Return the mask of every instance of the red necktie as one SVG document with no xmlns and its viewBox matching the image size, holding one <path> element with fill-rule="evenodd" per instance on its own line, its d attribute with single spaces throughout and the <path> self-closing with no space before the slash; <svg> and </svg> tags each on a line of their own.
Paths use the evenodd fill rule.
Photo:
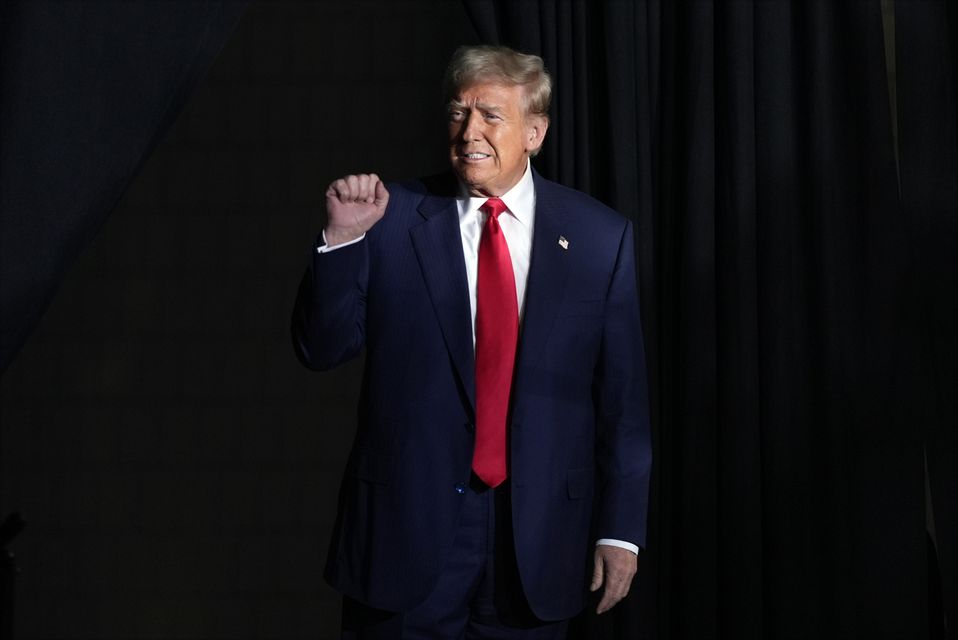
<svg viewBox="0 0 958 640">
<path fill-rule="evenodd" d="M 475 326 L 476 346 L 476 437 L 472 468 L 478 477 L 490 487 L 496 487 L 507 478 L 507 441 L 506 426 L 518 334 L 518 309 L 515 279 L 508 247 L 497 218 L 507 208 L 500 198 L 489 198 L 479 209 L 489 214 L 482 232 L 478 254 L 477 303 Z"/>
</svg>

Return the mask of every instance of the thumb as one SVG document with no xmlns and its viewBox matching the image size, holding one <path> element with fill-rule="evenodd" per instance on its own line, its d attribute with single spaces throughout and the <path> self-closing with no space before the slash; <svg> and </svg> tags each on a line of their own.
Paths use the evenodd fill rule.
<svg viewBox="0 0 958 640">
<path fill-rule="evenodd" d="M 604 574 L 604 565 L 602 557 L 596 552 L 594 560 L 594 568 L 590 587 L 590 591 L 595 591 L 600 588 L 603 582 Z"/>
<path fill-rule="evenodd" d="M 387 189 L 382 181 L 377 181 L 375 189 L 375 201 L 374 201 L 377 206 L 384 206 L 388 202 L 389 194 Z"/>
</svg>

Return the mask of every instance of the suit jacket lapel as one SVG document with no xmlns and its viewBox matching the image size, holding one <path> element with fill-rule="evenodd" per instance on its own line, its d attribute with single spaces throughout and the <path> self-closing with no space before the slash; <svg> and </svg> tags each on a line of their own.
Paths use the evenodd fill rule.
<svg viewBox="0 0 958 640">
<path fill-rule="evenodd" d="M 453 194 L 455 179 L 434 189 L 424 198 L 417 209 L 425 220 L 410 229 L 410 235 L 445 342 L 473 414 L 475 405 L 475 365 L 470 302 L 459 225 L 458 212 Z M 570 266 L 568 251 L 559 245 L 559 236 L 569 232 L 566 226 L 568 217 L 558 202 L 550 184 L 535 173 L 536 211 L 532 251 L 514 385 L 514 403 L 521 402 L 524 390 L 532 376 L 549 336 L 555 316 L 562 301 Z"/>
<path fill-rule="evenodd" d="M 443 337 L 474 416 L 475 397 L 474 368 L 474 351 L 472 337 L 471 309 L 459 225 L 458 211 L 454 197 L 427 195 L 417 209 L 426 220 L 410 229 L 410 234 L 432 304 L 443 333 Z"/>
<path fill-rule="evenodd" d="M 559 236 L 570 233 L 566 226 L 567 216 L 556 199 L 551 185 L 535 173 L 536 209 L 533 236 L 533 243 L 526 295 L 525 308 L 517 360 L 516 374 L 514 382 L 514 406 L 522 401 L 527 384 L 535 372 L 535 368 L 547 342 L 557 312 L 562 301 L 570 266 L 568 251 L 559 244 Z"/>
</svg>

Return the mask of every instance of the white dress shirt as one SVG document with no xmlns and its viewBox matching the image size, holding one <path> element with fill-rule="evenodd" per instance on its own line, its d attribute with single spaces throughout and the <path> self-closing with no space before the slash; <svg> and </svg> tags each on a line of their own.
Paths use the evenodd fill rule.
<svg viewBox="0 0 958 640">
<path fill-rule="evenodd" d="M 520 323 L 524 314 L 524 306 L 532 246 L 536 199 L 531 171 L 528 167 L 519 182 L 500 197 L 508 209 L 499 216 L 498 221 L 508 248 L 513 268 Z M 462 245 L 469 291 L 473 332 L 473 342 L 475 346 L 475 326 L 477 299 L 478 252 L 483 228 L 489 215 L 478 209 L 490 198 L 483 196 L 469 196 L 465 185 L 460 184 L 460 193 L 457 201 Z"/>
<path fill-rule="evenodd" d="M 500 215 L 498 220 L 508 247 L 514 273 L 521 330 L 533 240 L 536 198 L 531 168 L 527 162 L 527 168 L 519 182 L 500 197 L 508 210 Z M 475 328 L 477 289 L 478 253 L 482 230 L 488 214 L 478 210 L 489 198 L 482 196 L 470 196 L 465 186 L 460 182 L 460 191 L 456 201 L 458 210 L 461 238 L 467 278 L 471 308 L 473 344 L 475 345 Z M 637 554 L 639 549 L 635 544 L 621 540 L 602 538 L 596 544 L 615 546 L 627 549 Z M 355 240 L 328 248 L 325 244 L 317 247 L 317 252 L 324 253 L 361 241 L 365 235 Z"/>
</svg>

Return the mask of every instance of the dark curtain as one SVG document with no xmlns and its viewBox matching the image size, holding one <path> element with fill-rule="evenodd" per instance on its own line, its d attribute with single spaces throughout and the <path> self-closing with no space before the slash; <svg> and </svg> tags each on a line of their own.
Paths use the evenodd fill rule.
<svg viewBox="0 0 958 640">
<path fill-rule="evenodd" d="M 914 261 L 914 286 L 919 342 L 913 351 L 916 395 L 910 405 L 913 427 L 923 429 L 927 458 L 933 539 L 931 577 L 941 581 L 941 593 L 930 603 L 933 613 L 939 605 L 950 624 L 946 638 L 958 638 L 958 178 L 955 168 L 958 163 L 958 102 L 955 97 L 958 86 L 958 1 L 910 3 L 900 0 L 896 4 L 898 79 L 899 144 L 901 164 L 901 214 L 907 223 Z"/>
<path fill-rule="evenodd" d="M 557 82 L 550 134 L 536 166 L 548 177 L 594 194 L 636 222 L 640 288 L 652 386 L 655 462 L 650 536 L 631 595 L 609 615 L 577 619 L 575 638 L 924 638 L 942 633 L 938 570 L 955 638 L 956 427 L 956 186 L 953 18 L 942 2 L 896 2 L 897 103 L 890 98 L 880 2 L 625 2 L 464 0 L 482 39 L 542 55 Z M 926 452 L 938 547 L 930 563 L 926 530 Z"/>
<path fill-rule="evenodd" d="M 37 324 L 74 259 L 93 238 L 158 140 L 163 136 L 221 48 L 245 8 L 246 0 L 146 1 L 111 1 L 7 0 L 0 5 L 0 374 Z"/>
</svg>

